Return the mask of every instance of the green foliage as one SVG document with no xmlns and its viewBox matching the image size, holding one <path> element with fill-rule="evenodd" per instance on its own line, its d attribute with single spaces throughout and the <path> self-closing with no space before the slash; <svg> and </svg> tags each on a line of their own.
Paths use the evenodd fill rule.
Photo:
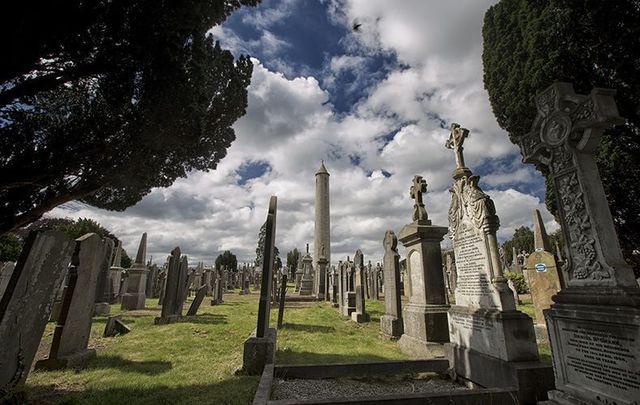
<svg viewBox="0 0 640 405">
<path fill-rule="evenodd" d="M 534 251 L 535 244 L 534 239 L 534 234 L 532 230 L 527 227 L 523 226 L 516 229 L 512 238 L 512 239 L 505 241 L 502 246 L 504 251 L 505 257 L 508 264 L 512 263 L 513 257 L 513 247 L 515 247 L 517 255 L 523 251 L 524 249 L 525 253 L 530 253 Z"/>
<path fill-rule="evenodd" d="M 124 249 L 122 249 L 121 254 L 121 267 L 125 269 L 130 268 L 132 264 L 132 260 L 131 258 Z"/>
<path fill-rule="evenodd" d="M 297 248 L 295 248 L 287 253 L 286 262 L 287 267 L 291 272 L 295 273 L 299 260 L 301 255 Z M 293 274 L 289 276 L 293 277 Z"/>
<path fill-rule="evenodd" d="M 259 231 L 257 248 L 256 249 L 256 253 L 255 266 L 261 267 L 263 262 L 263 258 L 264 246 L 266 234 L 266 221 L 261 227 Z M 274 245 L 274 249 L 275 265 L 277 269 L 282 268 L 282 261 L 279 255 L 279 251 L 278 247 Z"/>
<path fill-rule="evenodd" d="M 23 243 L 21 239 L 16 235 L 12 233 L 8 233 L 0 235 L 0 262 L 12 261 L 16 262 L 22 250 Z"/>
<path fill-rule="evenodd" d="M 221 270 L 222 266 L 226 266 L 230 271 L 237 272 L 237 259 L 235 255 L 230 251 L 226 250 L 216 258 L 215 263 L 216 270 Z"/>
<path fill-rule="evenodd" d="M 117 242 L 117 238 L 109 231 L 94 220 L 87 218 L 79 218 L 77 221 L 56 227 L 73 239 L 76 239 L 88 233 L 95 233 L 102 238 L 109 238 Z"/>
<path fill-rule="evenodd" d="M 244 5 L 255 5 L 260 0 L 190 0 L 177 2 L 96 0 L 35 7 L 29 3 L 3 2 L 0 6 L 0 15 L 7 16 L 0 25 L 0 36 L 4 52 L 0 69 L 0 175 L 0 234 L 35 220 L 50 209 L 67 201 L 79 200 L 100 208 L 122 210 L 136 203 L 154 187 L 166 187 L 193 170 L 213 170 L 236 136 L 231 125 L 246 112 L 248 87 L 253 65 L 247 56 L 236 59 L 207 33 L 211 27 L 221 23 L 235 10 Z"/>
<path fill-rule="evenodd" d="M 513 141 L 529 131 L 536 114 L 534 96 L 556 80 L 572 82 L 577 93 L 586 94 L 594 87 L 603 87 L 617 90 L 616 99 L 620 113 L 628 122 L 606 132 L 596 152 L 596 158 L 611 211 L 625 257 L 629 259 L 632 251 L 640 245 L 640 184 L 636 180 L 640 175 L 640 80 L 638 73 L 640 41 L 640 8 L 638 0 L 622 0 L 613 2 L 562 0 L 503 0 L 486 11 L 483 28 L 484 50 L 483 54 L 484 80 L 494 114 L 500 126 L 508 131 Z M 552 214 L 557 215 L 556 202 L 548 176 L 546 203 Z"/>
<path fill-rule="evenodd" d="M 529 291 L 523 274 L 512 272 L 504 272 L 504 277 L 508 280 L 512 280 L 518 294 L 525 294 Z"/>
</svg>

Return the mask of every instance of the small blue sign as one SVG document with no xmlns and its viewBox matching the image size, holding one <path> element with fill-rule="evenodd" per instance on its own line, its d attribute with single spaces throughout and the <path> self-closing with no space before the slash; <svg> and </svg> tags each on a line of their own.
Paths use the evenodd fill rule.
<svg viewBox="0 0 640 405">
<path fill-rule="evenodd" d="M 535 268 L 536 272 L 545 272 L 547 271 L 546 266 L 544 263 L 537 263 L 536 265 L 535 263 Z"/>
</svg>

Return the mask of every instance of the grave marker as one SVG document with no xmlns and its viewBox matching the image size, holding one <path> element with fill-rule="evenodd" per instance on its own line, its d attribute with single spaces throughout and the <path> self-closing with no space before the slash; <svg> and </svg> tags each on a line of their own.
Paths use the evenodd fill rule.
<svg viewBox="0 0 640 405">
<path fill-rule="evenodd" d="M 397 250 L 397 238 L 392 230 L 386 230 L 383 243 L 385 253 L 383 258 L 384 268 L 385 304 L 385 314 L 380 318 L 381 334 L 386 339 L 399 339 L 403 333 L 403 324 L 401 308 L 400 274 L 399 257 Z"/>
</svg>

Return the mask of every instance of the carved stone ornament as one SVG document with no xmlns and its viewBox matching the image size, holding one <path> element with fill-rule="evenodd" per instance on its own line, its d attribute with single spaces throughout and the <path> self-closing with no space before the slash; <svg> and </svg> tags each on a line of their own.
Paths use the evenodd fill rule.
<svg viewBox="0 0 640 405">
<path fill-rule="evenodd" d="M 386 230 L 383 242 L 383 248 L 384 246 L 385 253 L 397 253 L 397 245 L 398 241 L 396 236 L 395 233 L 391 230 Z"/>
<path fill-rule="evenodd" d="M 449 210 L 449 226 L 451 235 L 455 235 L 461 220 L 467 216 L 475 227 L 483 229 L 485 232 L 496 231 L 499 226 L 499 218 L 497 217 L 494 203 L 488 195 L 484 193 L 478 185 L 479 176 L 472 175 L 462 177 L 456 180 L 451 189 L 452 199 Z"/>
<path fill-rule="evenodd" d="M 596 209 L 595 203 L 600 208 L 607 207 L 606 200 L 601 190 L 601 181 L 598 174 L 593 175 L 592 169 L 595 165 L 591 152 L 598 144 L 604 130 L 625 121 L 619 117 L 613 96 L 616 92 L 606 89 L 595 89 L 588 95 L 577 95 L 570 83 L 554 83 L 536 97 L 537 114 L 530 132 L 517 140 L 525 162 L 534 164 L 540 169 L 549 173 L 553 181 L 563 232 L 569 256 L 564 265 L 563 271 L 568 274 L 571 280 L 597 281 L 612 278 L 613 270 L 607 263 L 603 255 L 598 233 L 594 226 L 594 221 L 607 224 L 604 228 L 611 229 L 612 235 L 600 235 L 600 237 L 616 237 L 608 210 L 603 216 L 601 209 Z M 590 195 L 590 201 L 584 197 Z M 588 207 L 588 200 L 593 205 Z"/>
</svg>

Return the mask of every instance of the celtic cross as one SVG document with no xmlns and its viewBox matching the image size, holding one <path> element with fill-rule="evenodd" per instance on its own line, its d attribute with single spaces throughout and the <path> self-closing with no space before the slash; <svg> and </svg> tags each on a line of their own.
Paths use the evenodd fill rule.
<svg viewBox="0 0 640 405">
<path fill-rule="evenodd" d="M 427 212 L 426 211 L 423 202 L 422 194 L 427 192 L 427 185 L 426 181 L 420 176 L 418 175 L 414 176 L 412 185 L 410 188 L 410 194 L 411 198 L 415 200 L 414 206 L 413 217 L 413 221 L 424 221 L 428 220 Z"/>
</svg>

